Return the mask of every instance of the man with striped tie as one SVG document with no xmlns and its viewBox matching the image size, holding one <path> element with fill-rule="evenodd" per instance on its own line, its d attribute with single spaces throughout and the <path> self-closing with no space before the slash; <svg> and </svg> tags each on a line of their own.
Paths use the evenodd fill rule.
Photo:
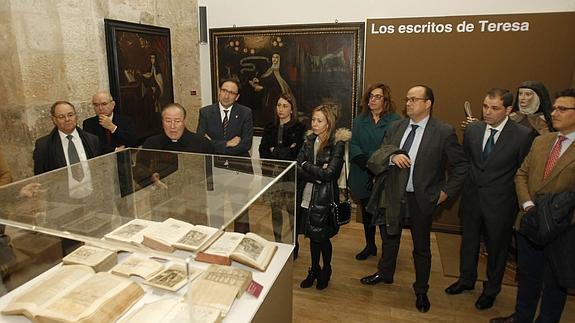
<svg viewBox="0 0 575 323">
<path fill-rule="evenodd" d="M 252 145 L 253 129 L 253 122 L 251 109 L 236 102 L 240 95 L 240 82 L 236 79 L 232 78 L 221 80 L 219 86 L 218 103 L 204 107 L 200 110 L 197 134 L 204 136 L 211 141 L 214 148 L 215 154 L 233 156 L 250 157 L 250 150 Z M 245 158 L 223 158 L 215 157 L 214 164 L 218 167 L 224 167 L 231 170 L 236 170 L 245 173 L 250 173 L 253 171 L 251 161 Z M 235 222 L 235 231 L 245 233 L 249 231 L 249 218 L 248 211 L 244 211 Z"/>
<path fill-rule="evenodd" d="M 575 225 L 572 224 L 554 240 L 546 245 L 537 245 L 521 233 L 517 233 L 518 265 L 518 286 L 515 311 L 511 316 L 492 319 L 493 323 L 510 322 L 533 322 L 536 311 L 539 303 L 539 316 L 535 322 L 559 322 L 566 302 L 567 288 L 575 288 Z M 552 108 L 552 123 L 557 132 L 541 135 L 535 139 L 530 151 L 516 175 L 515 182 L 518 199 L 524 212 L 538 206 L 535 201 L 539 195 L 567 192 L 575 192 L 575 117 L 575 89 L 571 88 L 558 93 Z"/>
<path fill-rule="evenodd" d="M 493 88 L 486 93 L 482 106 L 483 120 L 472 123 L 467 127 L 464 134 L 463 149 L 470 163 L 470 169 L 463 188 L 460 212 L 462 231 L 462 239 L 460 249 L 460 279 L 445 289 L 446 294 L 455 295 L 474 288 L 477 278 L 477 268 L 481 236 L 484 229 L 488 255 L 487 260 L 487 280 L 484 285 L 482 293 L 475 303 L 476 309 L 483 310 L 491 308 L 500 291 L 518 207 L 514 182 L 514 176 L 528 152 L 533 140 L 531 129 L 514 122 L 508 117 L 512 110 L 513 96 L 511 92 L 505 89 Z"/>
</svg>

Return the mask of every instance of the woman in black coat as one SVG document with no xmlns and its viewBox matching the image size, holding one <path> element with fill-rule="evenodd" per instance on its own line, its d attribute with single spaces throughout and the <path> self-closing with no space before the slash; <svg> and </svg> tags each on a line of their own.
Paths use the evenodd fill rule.
<svg viewBox="0 0 575 323">
<path fill-rule="evenodd" d="M 286 93 L 281 95 L 277 102 L 274 122 L 270 123 L 265 126 L 261 141 L 259 148 L 259 154 L 261 158 L 283 160 L 295 160 L 303 144 L 306 128 L 302 123 L 297 120 L 297 109 L 294 98 L 291 94 Z M 289 196 L 285 196 L 281 195 L 282 192 L 273 192 L 278 194 L 272 194 L 271 199 L 272 221 L 275 240 L 282 243 L 282 237 L 283 217 L 282 210 L 285 204 L 289 214 L 294 214 L 293 206 L 293 200 L 289 204 Z M 273 165 L 262 163 L 264 174 L 275 175 Z M 296 239 L 296 250 L 294 250 L 294 258 L 297 257 L 297 249 L 298 245 Z M 293 218 L 290 218 L 291 221 L 290 225 L 293 229 Z M 288 194 L 288 190 L 283 192 Z"/>
<path fill-rule="evenodd" d="M 343 166 L 345 151 L 345 142 L 351 138 L 351 132 L 346 129 L 339 129 L 335 132 L 336 107 L 332 105 L 320 105 L 312 111 L 312 129 L 313 133 L 307 136 L 303 146 L 297 157 L 298 171 L 298 202 L 302 209 L 303 231 L 306 237 L 310 238 L 311 266 L 308 271 L 308 275 L 305 280 L 301 282 L 300 287 L 305 288 L 311 287 L 317 278 L 316 289 L 323 289 L 327 287 L 332 273 L 331 267 L 332 247 L 330 240 L 340 229 L 334 219 L 331 206 L 333 202 L 337 203 L 339 199 L 339 190 L 337 182 Z M 319 266 L 320 256 L 323 260 L 323 269 Z"/>
</svg>

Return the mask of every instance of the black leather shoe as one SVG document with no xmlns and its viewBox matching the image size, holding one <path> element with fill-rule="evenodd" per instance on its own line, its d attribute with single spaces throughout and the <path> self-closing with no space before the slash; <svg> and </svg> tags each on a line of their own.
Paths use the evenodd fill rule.
<svg viewBox="0 0 575 323">
<path fill-rule="evenodd" d="M 457 281 L 445 289 L 445 291 L 447 294 L 454 295 L 460 294 L 464 291 L 469 290 L 473 290 L 474 288 L 474 286 L 467 286 L 462 283 L 459 280 Z"/>
<path fill-rule="evenodd" d="M 496 298 L 497 297 L 493 296 L 486 295 L 482 293 L 478 299 L 475 304 L 475 307 L 480 310 L 483 310 L 488 309 L 492 307 Z"/>
<path fill-rule="evenodd" d="M 388 279 L 378 272 L 374 274 L 367 276 L 364 277 L 360 280 L 362 284 L 370 285 L 374 285 L 382 282 L 386 284 L 391 284 L 393 283 L 393 279 Z"/>
<path fill-rule="evenodd" d="M 416 294 L 416 304 L 415 302 L 416 307 L 420 312 L 425 313 L 429 311 L 430 307 L 430 303 L 426 293 L 419 293 L 421 294 Z"/>
<path fill-rule="evenodd" d="M 370 256 L 376 256 L 377 254 L 377 249 L 376 247 L 372 247 L 366 246 L 364 249 L 355 256 L 356 260 L 365 260 Z"/>
<path fill-rule="evenodd" d="M 515 323 L 519 322 L 515 317 L 513 314 L 512 315 L 505 317 L 500 317 L 494 318 L 490 320 L 490 323 Z"/>
</svg>

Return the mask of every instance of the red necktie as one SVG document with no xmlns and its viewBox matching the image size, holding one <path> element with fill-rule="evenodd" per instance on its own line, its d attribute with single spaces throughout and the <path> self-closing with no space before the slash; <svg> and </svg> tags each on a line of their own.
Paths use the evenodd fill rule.
<svg viewBox="0 0 575 323">
<path fill-rule="evenodd" d="M 560 134 L 557 140 L 552 149 L 544 169 L 544 175 L 543 179 L 546 179 L 551 173 L 557 162 L 560 157 L 562 143 L 568 138 Z"/>
</svg>

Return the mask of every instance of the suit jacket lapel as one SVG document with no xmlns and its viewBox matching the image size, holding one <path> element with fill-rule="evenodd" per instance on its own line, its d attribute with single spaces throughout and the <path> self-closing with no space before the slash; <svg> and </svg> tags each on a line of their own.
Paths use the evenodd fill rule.
<svg viewBox="0 0 575 323">
<path fill-rule="evenodd" d="M 493 158 L 493 156 L 497 156 L 498 151 L 502 150 L 507 144 L 513 140 L 511 137 L 512 136 L 513 124 L 510 123 L 513 122 L 509 119 L 505 126 L 499 135 L 498 139 L 495 144 L 491 153 L 486 161 L 484 161 L 485 163 Z"/>
<path fill-rule="evenodd" d="M 560 174 L 562 170 L 570 164 L 575 162 L 575 145 L 573 142 L 569 147 L 558 160 L 550 175 L 545 180 L 543 184 L 545 184 L 552 180 Z M 554 145 L 555 141 L 552 141 L 550 151 L 551 151 L 553 145 Z"/>
<path fill-rule="evenodd" d="M 216 131 L 218 131 L 217 135 L 222 137 L 223 139 L 223 126 L 221 118 L 220 109 L 218 104 L 215 104 L 214 107 L 211 112 L 212 116 L 211 119 L 217 124 L 216 128 L 217 127 Z"/>
<path fill-rule="evenodd" d="M 474 128 L 472 133 L 470 133 L 471 139 L 470 137 L 471 143 L 471 149 L 476 161 L 479 161 L 482 166 L 486 162 L 483 158 L 483 140 L 485 132 L 487 125 L 485 122 L 482 122 L 482 126 Z"/>
<path fill-rule="evenodd" d="M 420 159 L 425 157 L 429 149 L 435 149 L 434 140 L 434 136 L 436 128 L 435 120 L 431 117 L 430 117 L 425 127 L 417 153 L 416 158 L 416 163 L 419 163 L 419 165 L 423 165 L 426 163 L 422 161 L 420 163 Z M 415 170 L 414 173 L 415 175 Z"/>
<path fill-rule="evenodd" d="M 397 128 L 397 130 L 394 134 L 393 138 L 392 139 L 392 144 L 400 148 L 402 138 L 406 130 L 409 125 L 410 119 L 406 118 L 405 119 L 401 121 Z"/>
</svg>

